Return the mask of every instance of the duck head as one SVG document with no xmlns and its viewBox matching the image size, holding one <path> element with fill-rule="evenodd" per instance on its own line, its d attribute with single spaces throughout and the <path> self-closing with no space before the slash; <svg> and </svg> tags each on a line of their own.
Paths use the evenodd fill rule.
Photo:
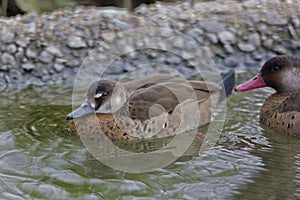
<svg viewBox="0 0 300 200">
<path fill-rule="evenodd" d="M 85 101 L 81 105 L 81 106 L 73 111 L 67 115 L 67 120 L 79 118 L 87 115 L 100 113 L 103 114 L 112 114 L 120 108 L 126 103 L 127 97 L 127 93 L 125 88 L 119 83 L 115 81 L 111 80 L 100 80 L 93 83 L 88 89 Z"/>
<path fill-rule="evenodd" d="M 254 89 L 268 86 L 274 89 L 279 93 L 294 93 L 300 90 L 300 58 L 292 56 L 283 55 L 281 56 L 277 56 L 270 59 L 264 64 L 260 72 L 254 77 L 248 81 L 240 85 L 235 88 L 236 91 L 246 91 Z"/>
</svg>

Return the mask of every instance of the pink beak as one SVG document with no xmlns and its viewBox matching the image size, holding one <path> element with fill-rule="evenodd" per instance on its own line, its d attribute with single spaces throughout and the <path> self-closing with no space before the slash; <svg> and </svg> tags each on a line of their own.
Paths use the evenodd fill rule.
<svg viewBox="0 0 300 200">
<path fill-rule="evenodd" d="M 259 74 L 257 74 L 257 75 L 253 77 L 253 78 L 246 82 L 239 85 L 235 88 L 236 91 L 240 91 L 241 92 L 250 90 L 258 88 L 265 87 L 267 86 L 265 82 L 263 80 L 261 75 Z"/>
</svg>

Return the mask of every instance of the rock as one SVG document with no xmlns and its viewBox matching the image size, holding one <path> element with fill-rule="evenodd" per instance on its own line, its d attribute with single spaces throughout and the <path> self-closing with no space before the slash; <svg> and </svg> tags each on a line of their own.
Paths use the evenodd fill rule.
<svg viewBox="0 0 300 200">
<path fill-rule="evenodd" d="M 229 56 L 224 59 L 224 64 L 228 67 L 234 68 L 235 67 L 239 64 L 240 61 L 238 56 Z"/>
<path fill-rule="evenodd" d="M 229 54 L 235 53 L 233 52 L 235 51 L 231 44 L 225 44 L 224 47 L 224 51 Z"/>
<path fill-rule="evenodd" d="M 39 62 L 40 61 L 43 63 L 47 64 L 51 63 L 54 58 L 54 56 L 46 51 L 44 51 L 40 54 L 39 58 Z"/>
<path fill-rule="evenodd" d="M 197 28 L 195 28 L 188 30 L 186 33 L 187 35 L 196 41 L 200 44 L 203 44 L 203 32 L 202 30 Z"/>
<path fill-rule="evenodd" d="M 2 31 L 0 33 L 0 38 L 3 43 L 5 43 L 5 44 L 14 42 L 15 37 L 15 33 L 8 29 L 9 28 L 3 27 L 2 26 Z"/>
<path fill-rule="evenodd" d="M 24 63 L 26 64 L 22 64 L 21 68 L 22 66 L 22 70 L 23 68 L 25 72 L 29 72 L 33 70 L 34 68 L 35 70 L 35 66 L 31 63 Z"/>
<path fill-rule="evenodd" d="M 102 39 L 110 43 L 113 42 L 116 36 L 116 33 L 112 31 L 109 31 L 101 33 L 101 35 Z"/>
<path fill-rule="evenodd" d="M 63 53 L 59 50 L 61 49 L 59 49 L 55 46 L 51 45 L 47 47 L 46 46 L 45 51 L 55 56 L 59 57 L 63 57 Z"/>
<path fill-rule="evenodd" d="M 76 36 L 72 36 L 68 38 L 67 41 L 67 46 L 74 49 L 84 48 L 88 46 L 87 45 L 85 41 L 80 37 Z"/>
<path fill-rule="evenodd" d="M 38 58 L 37 57 L 37 52 L 33 50 L 32 51 L 29 47 L 28 49 L 27 47 L 26 52 L 25 54 L 27 58 L 32 59 Z"/>
<path fill-rule="evenodd" d="M 225 26 L 224 25 L 224 24 L 217 21 L 209 20 L 204 20 L 199 22 L 200 27 L 204 29 L 206 31 L 212 33 L 217 33 L 223 31 Z"/>
<path fill-rule="evenodd" d="M 13 44 L 9 44 L 6 49 L 7 52 L 11 54 L 14 54 L 17 50 L 17 46 L 16 45 L 12 43 Z"/>
<path fill-rule="evenodd" d="M 64 67 L 64 65 L 56 63 L 53 65 L 53 69 L 57 72 L 59 73 L 63 71 Z"/>
<path fill-rule="evenodd" d="M 260 46 L 261 45 L 261 41 L 260 36 L 258 33 L 252 33 L 252 34 L 248 36 L 248 42 L 252 44 L 256 47 Z"/>
<path fill-rule="evenodd" d="M 69 67 L 73 68 L 77 67 L 81 65 L 81 61 L 76 59 L 70 59 L 72 60 L 68 60 L 65 65 Z"/>
<path fill-rule="evenodd" d="M 222 31 L 218 33 L 218 37 L 222 44 L 232 44 L 236 42 L 236 38 L 234 34 L 228 31 Z"/>
<path fill-rule="evenodd" d="M 21 38 L 17 38 L 16 43 L 18 46 L 24 47 L 24 48 L 28 46 L 30 42 L 30 38 L 28 37 L 19 37 Z"/>
<path fill-rule="evenodd" d="M 283 46 L 281 45 L 277 45 L 273 47 L 273 51 L 279 54 L 283 55 L 288 54 L 288 50 Z"/>
<path fill-rule="evenodd" d="M 239 44 L 238 42 L 238 48 L 242 51 L 247 52 L 251 52 L 255 50 L 256 49 L 254 45 L 249 43 L 240 42 Z"/>
<path fill-rule="evenodd" d="M 268 11 L 269 12 L 265 12 L 266 15 L 265 18 L 267 24 L 277 26 L 282 26 L 287 25 L 288 21 L 288 19 L 285 19 L 284 16 L 281 16 L 276 13 Z"/>
<path fill-rule="evenodd" d="M 122 60 L 117 60 L 115 61 L 105 69 L 105 73 L 114 74 L 118 74 L 122 72 L 123 72 L 123 64 Z"/>
<path fill-rule="evenodd" d="M 300 21 L 299 17 L 293 17 L 291 20 L 291 24 L 292 24 L 294 28 L 299 28 L 300 26 Z"/>
<path fill-rule="evenodd" d="M 271 39 L 265 39 L 267 40 L 263 41 L 263 47 L 265 47 L 267 49 L 272 49 L 273 45 L 273 40 Z"/>
<path fill-rule="evenodd" d="M 208 33 L 207 35 L 206 33 L 206 36 L 208 40 L 211 44 L 217 44 L 218 43 L 218 39 L 216 35 L 212 33 Z"/>
<path fill-rule="evenodd" d="M 175 55 L 171 55 L 167 57 L 165 62 L 168 64 L 171 64 L 176 65 L 180 64 L 182 60 L 179 56 Z"/>
<path fill-rule="evenodd" d="M 3 64 L 9 64 L 14 68 L 16 68 L 16 61 L 13 55 L 10 54 L 5 52 L 5 54 L 4 52 L 1 56 L 1 60 Z"/>
</svg>

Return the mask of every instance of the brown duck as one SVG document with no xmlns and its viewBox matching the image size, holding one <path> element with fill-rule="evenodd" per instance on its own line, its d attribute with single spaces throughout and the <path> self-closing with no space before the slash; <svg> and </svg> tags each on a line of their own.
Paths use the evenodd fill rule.
<svg viewBox="0 0 300 200">
<path fill-rule="evenodd" d="M 240 85 L 235 88 L 236 91 L 246 91 L 267 86 L 268 86 L 276 90 L 276 92 L 266 99 L 261 109 L 260 114 L 260 123 L 277 131 L 290 135 L 300 137 L 300 58 L 292 56 L 283 55 L 274 57 L 267 61 L 263 66 L 261 70 L 255 77 L 244 83 Z"/>
<path fill-rule="evenodd" d="M 71 132 L 91 135 L 104 133 L 107 137 L 113 141 L 126 140 L 134 140 L 156 138 L 171 136 L 208 124 L 211 120 L 212 110 L 225 96 L 231 92 L 234 84 L 234 72 L 230 71 L 223 79 L 222 84 L 209 83 L 202 81 L 185 80 L 181 78 L 164 75 L 156 75 L 143 79 L 120 83 L 113 80 L 100 80 L 93 83 L 89 88 L 87 92 L 86 99 L 79 108 L 78 108 L 66 116 L 69 121 Z M 223 86 L 225 90 L 221 90 Z"/>
</svg>

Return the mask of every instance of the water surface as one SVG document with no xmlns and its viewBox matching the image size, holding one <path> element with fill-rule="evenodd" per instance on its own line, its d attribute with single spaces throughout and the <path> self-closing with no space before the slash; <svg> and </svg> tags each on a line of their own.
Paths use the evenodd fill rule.
<svg viewBox="0 0 300 200">
<path fill-rule="evenodd" d="M 78 137 L 69 133 L 65 115 L 71 111 L 71 98 L 72 88 L 58 86 L 49 88 L 30 88 L 20 91 L 1 94 L 0 103 L 0 199 L 292 199 L 299 198 L 299 182 L 300 140 L 265 129 L 259 125 L 259 109 L 266 97 L 274 91 L 267 89 L 261 89 L 253 92 L 243 93 L 233 93 L 227 102 L 227 116 L 224 129 L 215 147 L 204 156 L 197 156 L 199 143 L 195 142 L 189 152 L 183 157 L 167 167 L 146 173 L 125 173 L 110 168 L 102 164 L 90 155 Z M 237 82 L 241 81 L 251 77 L 251 75 L 240 74 Z"/>
</svg>

